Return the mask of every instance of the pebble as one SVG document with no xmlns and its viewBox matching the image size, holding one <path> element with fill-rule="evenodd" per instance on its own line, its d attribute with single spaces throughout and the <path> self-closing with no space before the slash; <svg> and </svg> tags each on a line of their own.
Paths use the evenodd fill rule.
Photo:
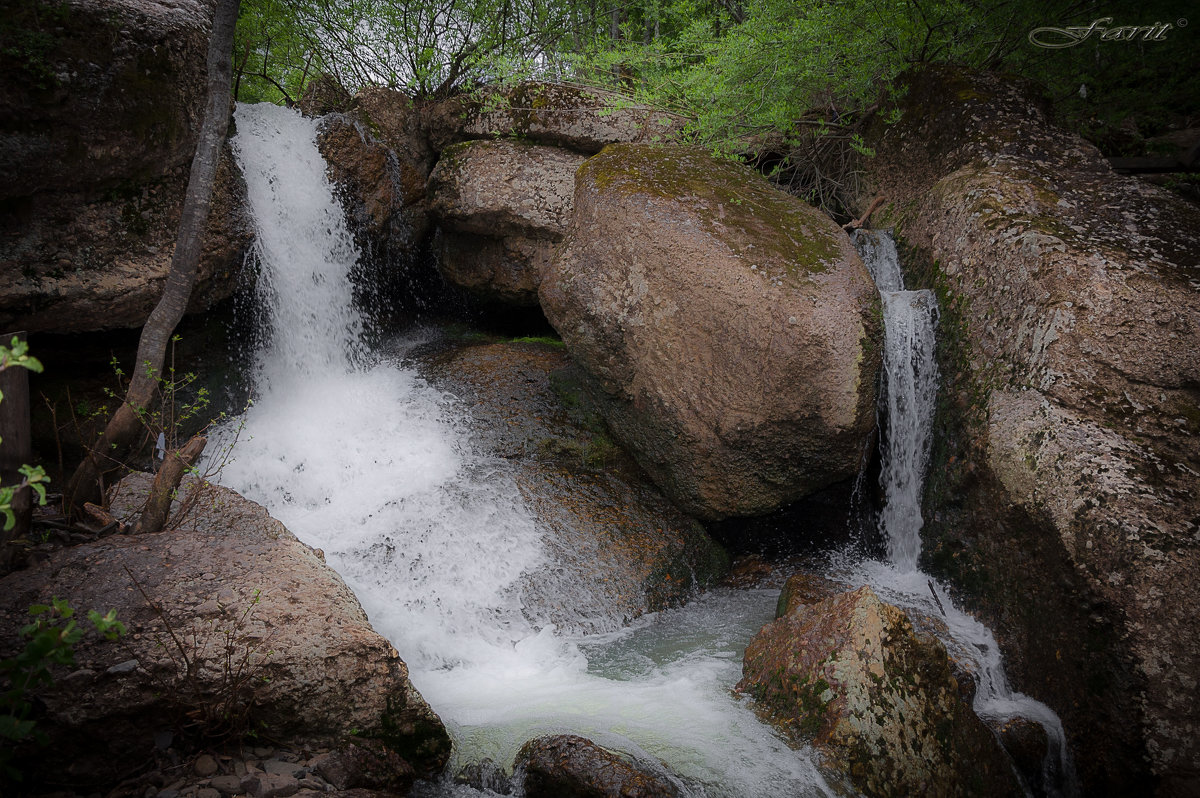
<svg viewBox="0 0 1200 798">
<path fill-rule="evenodd" d="M 212 776 L 218 772 L 218 764 L 213 756 L 206 754 L 199 756 L 193 766 L 196 774 L 201 777 L 207 777 Z"/>
<path fill-rule="evenodd" d="M 211 778 L 210 786 L 224 795 L 229 796 L 235 795 L 241 791 L 241 777 L 234 775 L 224 775 Z"/>
<path fill-rule="evenodd" d="M 196 791 L 196 798 L 221 798 L 222 793 L 218 790 L 211 787 L 204 787 Z"/>
</svg>

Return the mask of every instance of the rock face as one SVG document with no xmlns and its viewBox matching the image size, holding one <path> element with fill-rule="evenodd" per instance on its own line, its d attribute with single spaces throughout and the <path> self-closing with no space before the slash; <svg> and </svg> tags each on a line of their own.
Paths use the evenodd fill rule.
<svg viewBox="0 0 1200 798">
<path fill-rule="evenodd" d="M 172 254 L 189 166 L 202 113 L 210 6 L 200 2 L 62 0 L 48 3 L 18 2 L 6 11 L 0 34 L 0 67 L 8 77 L 0 88 L 0 168 L 6 176 L 0 189 L 0 269 L 7 275 L 0 292 L 0 327 L 65 332 L 140 326 L 158 299 Z M 231 293 L 249 238 L 248 227 L 238 214 L 242 193 L 236 171 L 227 157 L 222 165 L 191 310 L 200 310 Z"/>
<path fill-rule="evenodd" d="M 1196 619 L 1200 501 L 1200 359 L 1200 209 L 1162 190 L 1114 173 L 1093 147 L 1048 125 L 1043 111 L 1021 87 L 995 78 L 939 70 L 911 78 L 904 122 L 874 136 L 877 158 L 867 166 L 877 192 L 889 199 L 883 220 L 898 227 L 918 263 L 912 285 L 933 285 L 940 291 L 943 389 L 925 506 L 927 563 L 965 587 L 1005 644 L 1016 686 L 1058 710 L 1073 744 L 1084 789 L 1090 794 L 1138 792 L 1156 777 L 1161 795 L 1190 794 L 1200 789 L 1200 707 L 1194 699 L 1200 656 Z"/>
<path fill-rule="evenodd" d="M 676 798 L 682 793 L 661 768 L 655 769 L 621 754 L 604 749 L 587 739 L 573 735 L 556 735 L 534 739 L 523 745 L 514 762 L 514 769 L 524 772 L 523 793 L 527 798 Z"/>
<path fill-rule="evenodd" d="M 153 749 L 158 731 L 220 732 L 222 710 L 247 713 L 251 724 L 275 739 L 298 737 L 335 740 L 357 728 L 363 736 L 378 738 L 419 776 L 433 776 L 445 766 L 451 744 L 442 724 L 408 680 L 406 666 L 389 642 L 373 631 L 355 597 L 317 552 L 302 544 L 261 507 L 224 488 L 204 490 L 179 530 L 141 536 L 114 536 L 61 551 L 45 563 L 3 578 L 0 656 L 7 656 L 19 646 L 14 636 L 29 605 L 57 595 L 81 610 L 114 608 L 130 632 L 119 643 L 87 639 L 76 648 L 77 668 L 42 696 L 47 712 L 38 725 L 50 735 L 52 757 L 43 783 L 109 783 Z M 117 516 L 135 506 L 150 480 L 147 475 L 133 475 L 120 483 L 113 504 Z M 222 664 L 227 645 L 245 677 L 225 677 Z M 208 719 L 201 729 L 194 728 L 197 715 Z"/>
<path fill-rule="evenodd" d="M 592 154 L 613 143 L 663 143 L 675 139 L 684 127 L 682 119 L 663 110 L 635 104 L 613 93 L 547 83 L 528 82 L 492 93 L 480 99 L 457 98 L 429 108 L 426 116 L 430 142 L 437 150 L 466 139 L 515 138 Z"/>
<path fill-rule="evenodd" d="M 66 333 L 142 326 L 160 297 L 175 245 L 189 169 L 183 166 L 173 168 L 158 180 L 115 188 L 99 198 L 76 192 L 46 192 L 16 199 L 0 210 L 0 270 L 7 276 L 0 284 L 0 328 Z M 201 241 L 202 251 L 188 312 L 198 312 L 233 294 L 244 258 L 253 240 L 250 224 L 243 211 L 244 184 L 227 150 L 218 169 L 209 221 Z"/>
<path fill-rule="evenodd" d="M 140 182 L 157 178 L 167 169 L 190 163 L 202 112 L 210 7 L 202 2 L 164 2 L 153 0 L 54 0 L 36 3 L 28 0 L 7 4 L 0 63 L 7 78 L 0 89 L 0 170 L 5 176 L 0 199 L 27 195 L 31 189 L 88 190 L 128 180 Z"/>
<path fill-rule="evenodd" d="M 608 425 L 667 495 L 685 510 L 705 520 L 762 513 L 858 472 L 866 438 L 873 426 L 880 329 L 878 294 L 846 236 L 820 212 L 777 190 L 749 170 L 692 148 L 613 145 L 579 169 L 569 235 L 539 290 L 542 307 L 575 358 L 594 379 Z"/>
<path fill-rule="evenodd" d="M 717 581 L 728 567 L 727 556 L 698 523 L 679 512 L 646 479 L 629 456 L 612 443 L 578 383 L 581 376 L 562 347 L 538 342 L 498 342 L 461 347 L 438 355 L 427 368 L 432 382 L 461 398 L 469 406 L 482 444 L 512 464 L 522 497 L 535 519 L 554 565 L 529 574 L 524 589 L 526 611 L 538 625 L 553 623 L 560 629 L 593 632 L 614 630 L 638 615 L 683 602 L 695 589 Z"/>
<path fill-rule="evenodd" d="M 832 766 L 846 773 L 858 789 L 868 796 L 904 796 L 1017 795 L 1022 792 L 996 739 L 959 696 L 944 647 L 932 637 L 917 634 L 902 611 L 879 600 L 868 586 L 808 605 L 794 590 L 787 614 L 764 627 L 747 648 L 744 661 L 744 677 L 738 688 L 749 692 L 781 727 L 797 738 L 812 740 Z"/>
<path fill-rule="evenodd" d="M 576 171 L 586 157 L 560 149 L 501 140 L 465 142 L 445 149 L 429 180 L 430 207 L 442 230 L 440 268 L 449 281 L 488 297 L 519 305 L 535 305 L 542 272 L 548 267 L 556 245 L 565 234 L 571 215 Z"/>
</svg>

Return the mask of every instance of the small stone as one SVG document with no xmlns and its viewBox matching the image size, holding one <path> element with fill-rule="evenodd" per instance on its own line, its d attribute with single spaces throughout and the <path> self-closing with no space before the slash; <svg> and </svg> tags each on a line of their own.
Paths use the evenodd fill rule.
<svg viewBox="0 0 1200 798">
<path fill-rule="evenodd" d="M 131 659 L 112 666 L 106 670 L 106 674 L 118 674 L 131 672 L 137 668 L 139 660 Z"/>
<path fill-rule="evenodd" d="M 243 777 L 247 775 L 248 770 L 244 761 L 239 760 L 234 762 L 233 767 L 234 774 L 239 777 Z"/>
<path fill-rule="evenodd" d="M 275 759 L 266 761 L 262 764 L 262 768 L 266 773 L 280 775 L 287 775 L 296 778 L 300 778 L 307 774 L 307 768 L 292 762 L 286 762 Z"/>
<path fill-rule="evenodd" d="M 208 754 L 204 754 L 195 761 L 193 768 L 197 775 L 203 777 L 209 777 L 214 775 L 218 772 L 219 768 L 215 758 Z"/>
<path fill-rule="evenodd" d="M 219 791 L 222 795 L 231 796 L 236 794 L 241 791 L 241 784 L 242 778 L 236 775 L 221 775 L 213 778 L 210 783 L 210 787 Z"/>
<path fill-rule="evenodd" d="M 299 791 L 299 782 L 291 776 L 263 773 L 258 773 L 246 777 L 241 783 L 241 789 L 257 798 L 286 798 Z"/>
<path fill-rule="evenodd" d="M 180 798 L 180 791 L 177 789 L 170 788 L 161 790 L 157 794 L 157 798 Z"/>
<path fill-rule="evenodd" d="M 218 790 L 211 787 L 204 787 L 197 790 L 195 798 L 221 798 L 222 793 Z"/>
</svg>

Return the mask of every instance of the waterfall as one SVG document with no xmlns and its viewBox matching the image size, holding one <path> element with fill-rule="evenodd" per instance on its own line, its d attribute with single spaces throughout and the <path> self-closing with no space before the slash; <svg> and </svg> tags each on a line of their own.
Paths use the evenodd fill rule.
<svg viewBox="0 0 1200 798">
<path fill-rule="evenodd" d="M 977 715 L 998 725 L 1016 716 L 1042 724 L 1050 744 L 1043 764 L 1042 785 L 1049 795 L 1076 795 L 1078 788 L 1061 721 L 1048 706 L 1010 688 L 999 647 L 992 631 L 956 606 L 944 587 L 918 569 L 923 521 L 921 508 L 924 479 L 927 470 L 938 381 L 935 346 L 938 311 L 935 295 L 929 290 L 905 290 L 895 239 L 886 231 L 857 230 L 853 240 L 880 292 L 885 328 L 883 406 L 888 434 L 881 444 L 881 482 L 885 504 L 878 522 L 887 539 L 889 563 L 868 561 L 855 564 L 844 577 L 871 585 L 881 599 L 923 616 L 942 619 L 948 629 L 943 640 L 951 656 L 970 665 L 978 684 L 973 706 Z"/>
<path fill-rule="evenodd" d="M 938 310 L 935 296 L 928 290 L 905 290 L 894 241 L 886 234 L 876 231 L 856 231 L 855 241 L 879 290 L 885 323 L 884 365 L 887 420 L 887 435 L 882 447 L 881 482 L 886 496 L 880 524 L 887 538 L 889 558 L 900 570 L 916 570 L 920 546 L 922 488 L 929 455 L 931 433 L 938 381 L 935 347 Z"/>
<path fill-rule="evenodd" d="M 815 765 L 812 751 L 794 751 L 730 690 L 740 677 L 741 653 L 751 636 L 772 617 L 777 592 L 715 590 L 680 608 L 649 615 L 612 633 L 588 636 L 564 634 L 526 611 L 523 575 L 554 566 L 542 541 L 543 532 L 527 510 L 507 462 L 474 450 L 467 418 L 455 400 L 430 386 L 410 367 L 366 348 L 349 278 L 358 256 L 315 144 L 317 124 L 286 108 L 242 105 L 236 110 L 237 134 L 232 146 L 246 179 L 257 235 L 254 253 L 266 340 L 255 360 L 253 407 L 225 428 L 226 441 L 239 434 L 232 458 L 220 481 L 265 506 L 303 541 L 320 548 L 362 602 L 375 628 L 390 639 L 409 665 L 412 681 L 447 725 L 456 745 L 450 771 L 488 757 L 505 768 L 523 742 L 541 734 L 573 731 L 604 745 L 665 762 L 680 778 L 683 795 L 746 798 L 775 794 L 832 795 Z M 417 788 L 421 795 L 477 795 L 470 788 L 438 783 Z"/>
</svg>

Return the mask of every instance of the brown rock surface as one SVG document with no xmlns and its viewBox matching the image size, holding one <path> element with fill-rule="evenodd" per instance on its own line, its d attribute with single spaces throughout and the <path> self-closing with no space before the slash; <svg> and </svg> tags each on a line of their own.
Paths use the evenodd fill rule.
<svg viewBox="0 0 1200 798">
<path fill-rule="evenodd" d="M 587 158 L 561 149 L 502 140 L 465 142 L 446 148 L 430 177 L 428 189 L 431 211 L 442 228 L 441 271 L 453 282 L 487 297 L 524 305 L 536 305 L 541 275 L 566 231 L 571 215 L 576 170 Z"/>
<path fill-rule="evenodd" d="M 1024 88 L 992 76 L 969 76 L 946 69 L 912 77 L 903 122 L 874 136 L 878 156 L 867 166 L 876 190 L 890 201 L 878 221 L 896 225 L 923 266 L 915 271 L 940 291 L 944 400 L 939 413 L 925 512 L 928 563 L 967 588 L 1005 645 L 1016 686 L 1058 710 L 1073 744 L 1084 789 L 1098 794 L 1143 791 L 1155 776 L 1163 795 L 1200 790 L 1200 705 L 1194 699 L 1200 656 L 1195 612 L 1200 572 L 1200 358 L 1200 208 L 1135 178 L 1116 175 L 1094 147 L 1047 124 L 1045 112 Z"/>
<path fill-rule="evenodd" d="M 607 437 L 603 425 L 578 386 L 579 375 L 562 347 L 534 342 L 499 342 L 461 347 L 437 356 L 428 368 L 432 382 L 458 396 L 471 408 L 474 426 L 485 446 L 512 463 L 522 497 L 535 519 L 554 565 L 527 576 L 524 589 L 527 612 L 538 624 L 554 623 L 558 628 L 592 632 L 612 630 L 644 613 L 680 603 L 697 587 L 716 581 L 728 567 L 727 556 L 698 523 L 682 514 L 651 485 L 634 462 Z"/>
<path fill-rule="evenodd" d="M 0 250 L 0 328 L 69 332 L 140 326 L 159 297 L 172 254 L 189 166 L 202 112 L 210 6 L 202 2 L 58 0 L 9 4 L 0 31 L 0 68 L 6 76 L 0 89 Z M 243 190 L 230 158 L 223 161 L 190 311 L 202 310 L 231 293 L 249 240 L 249 228 L 239 213 Z"/>
<path fill-rule="evenodd" d="M 77 668 L 41 696 L 46 712 L 38 726 L 49 734 L 54 783 L 110 783 L 141 762 L 154 747 L 155 732 L 184 729 L 190 718 L 224 707 L 247 711 L 255 728 L 277 740 L 296 736 L 333 741 L 355 728 L 401 755 L 420 776 L 438 774 L 448 758 L 450 742 L 440 721 L 408 681 L 406 666 L 392 646 L 372 629 L 353 594 L 315 551 L 304 545 L 262 508 L 224 488 L 209 488 L 177 530 L 150 535 L 116 536 L 62 550 L 41 564 L 0 580 L 0 656 L 11 655 L 27 606 L 59 596 L 81 610 L 114 608 L 130 632 L 118 643 L 86 639 L 76 647 Z M 135 506 L 150 477 L 136 474 L 121 482 L 113 508 L 119 516 Z M 245 682 L 222 675 L 227 644 L 234 664 L 245 663 Z M 189 676 L 173 634 L 194 667 Z"/>
<path fill-rule="evenodd" d="M 855 786 L 868 796 L 908 796 L 1017 795 L 1022 792 L 996 739 L 959 696 L 944 648 L 935 638 L 917 634 L 902 611 L 879 600 L 868 586 L 811 604 L 793 601 L 787 614 L 765 626 L 746 649 L 741 689 L 751 694 L 774 721 L 797 739 L 812 740 L 830 764 L 848 775 Z"/>
<path fill-rule="evenodd" d="M 588 739 L 573 735 L 556 735 L 537 738 L 526 743 L 517 755 L 513 767 L 523 771 L 523 794 L 529 798 L 675 798 L 682 793 L 661 768 L 651 768 L 624 755 L 602 748 Z"/>
<path fill-rule="evenodd" d="M 569 234 L 539 290 L 543 309 L 578 363 L 593 377 L 608 426 L 670 498 L 686 511 L 704 519 L 761 514 L 858 472 L 866 438 L 874 424 L 875 376 L 879 363 L 879 308 L 877 291 L 845 235 L 826 217 L 746 169 L 693 148 L 613 145 L 583 165 L 577 175 L 574 213 Z"/>
<path fill-rule="evenodd" d="M 47 191 L 93 191 L 127 180 L 142 182 L 155 179 L 171 168 L 190 164 L 202 112 L 208 33 L 212 10 L 208 3 L 159 0 L 52 0 L 6 4 L 4 25 L 0 29 L 0 69 L 6 77 L 0 88 L 0 172 L 6 177 L 0 185 L 0 199 Z"/>
</svg>

